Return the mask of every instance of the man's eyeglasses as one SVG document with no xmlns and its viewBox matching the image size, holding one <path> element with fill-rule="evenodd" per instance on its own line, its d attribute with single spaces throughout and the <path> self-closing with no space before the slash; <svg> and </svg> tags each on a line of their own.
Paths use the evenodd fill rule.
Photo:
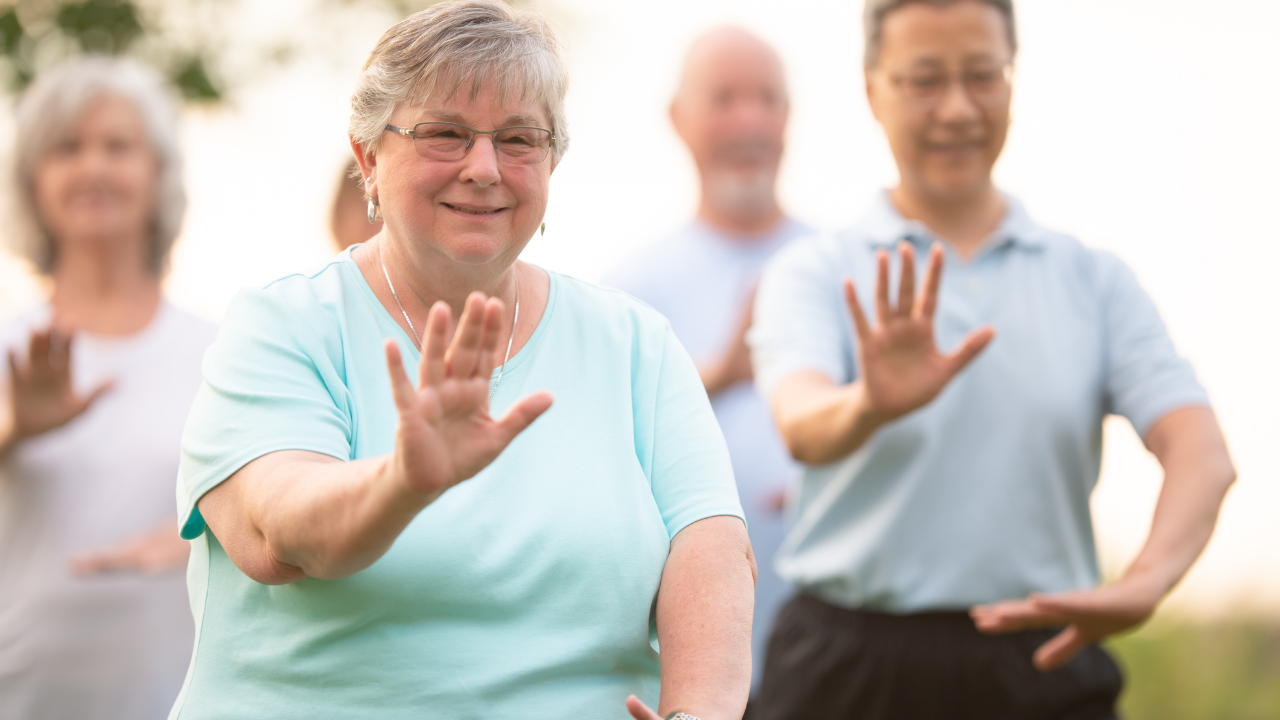
<svg viewBox="0 0 1280 720">
<path fill-rule="evenodd" d="M 418 154 L 428 159 L 449 162 L 462 160 L 470 150 L 478 135 L 488 135 L 493 143 L 498 159 L 505 163 L 526 165 L 539 163 L 546 159 L 556 139 L 550 130 L 534 127 L 516 126 L 487 131 L 480 131 L 460 124 L 448 122 L 420 122 L 409 128 L 387 125 L 386 129 L 406 137 L 412 138 Z"/>
<path fill-rule="evenodd" d="M 954 82 L 959 81 L 969 96 L 976 104 L 986 107 L 997 106 L 1008 101 L 1012 76 L 1012 64 L 1006 64 L 997 68 L 973 69 L 962 72 L 958 78 L 950 74 L 939 71 L 922 71 L 890 76 L 892 81 L 908 98 L 921 107 L 934 107 L 940 102 Z"/>
</svg>

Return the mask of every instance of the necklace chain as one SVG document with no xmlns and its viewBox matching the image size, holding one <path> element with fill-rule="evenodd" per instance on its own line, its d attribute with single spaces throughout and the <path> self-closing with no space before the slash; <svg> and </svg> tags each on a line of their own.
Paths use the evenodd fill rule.
<svg viewBox="0 0 1280 720">
<path fill-rule="evenodd" d="M 514 334 L 517 326 L 520 306 L 519 293 L 518 272 L 515 276 L 515 298 L 512 328 L 503 362 L 499 369 L 499 373 L 489 394 L 489 401 L 494 396 L 504 374 L 506 365 L 509 360 L 514 338 Z M 420 352 L 423 350 L 423 343 L 400 299 L 392 282 L 382 255 L 381 243 L 378 249 L 381 268 L 393 298 L 407 323 Z"/>
</svg>

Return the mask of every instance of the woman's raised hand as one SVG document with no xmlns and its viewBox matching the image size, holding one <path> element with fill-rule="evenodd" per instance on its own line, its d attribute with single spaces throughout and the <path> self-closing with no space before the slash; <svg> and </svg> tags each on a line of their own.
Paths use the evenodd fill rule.
<svg viewBox="0 0 1280 720">
<path fill-rule="evenodd" d="M 438 301 L 429 312 L 418 382 L 416 389 L 406 375 L 398 346 L 390 339 L 385 346 L 394 399 L 400 414 L 393 468 L 410 491 L 433 500 L 449 488 L 469 478 L 491 463 L 519 433 L 550 407 L 553 398 L 546 392 L 535 393 L 516 402 L 499 421 L 489 416 L 490 377 L 502 358 L 500 341 L 505 326 L 503 302 L 476 292 L 468 298 L 450 346 L 447 338 L 450 315 L 449 305 Z"/>
<path fill-rule="evenodd" d="M 915 255 L 910 243 L 903 242 L 899 247 L 902 266 L 897 307 L 891 307 L 889 295 L 889 255 L 883 250 L 877 253 L 876 326 L 872 327 L 861 307 L 852 281 L 846 277 L 844 284 L 846 300 L 854 320 L 858 340 L 859 374 L 864 384 L 863 400 L 871 413 L 882 421 L 889 421 L 922 407 L 936 397 L 951 379 L 971 361 L 994 337 L 994 330 L 988 326 L 973 330 L 952 354 L 941 354 L 935 344 L 933 323 L 943 264 L 943 252 L 940 244 L 935 244 L 929 255 L 923 290 L 917 298 L 915 287 Z"/>
<path fill-rule="evenodd" d="M 26 362 L 21 364 L 12 349 L 8 353 L 10 376 L 9 408 L 1 408 L 9 413 L 7 433 L 0 425 L 0 448 L 63 426 L 84 412 L 102 395 L 111 388 L 110 381 L 101 385 L 87 395 L 80 395 L 74 391 L 71 374 L 72 337 L 68 334 L 51 329 L 33 333 L 30 339 Z"/>
</svg>

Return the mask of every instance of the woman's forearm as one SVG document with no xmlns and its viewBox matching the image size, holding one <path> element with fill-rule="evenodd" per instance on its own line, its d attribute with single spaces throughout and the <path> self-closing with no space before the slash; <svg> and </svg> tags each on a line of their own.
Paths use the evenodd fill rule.
<svg viewBox="0 0 1280 720">
<path fill-rule="evenodd" d="M 1143 548 L 1126 573 L 1126 578 L 1149 583 L 1162 596 L 1170 591 L 1182 578 L 1208 543 L 1226 493 L 1236 476 L 1223 436 L 1212 410 L 1206 407 L 1192 407 L 1178 410 L 1162 418 L 1147 434 L 1146 444 L 1160 462 L 1165 472 L 1165 477 L 1154 514 L 1150 534 Z"/>
<path fill-rule="evenodd" d="M 775 389 L 773 402 L 780 433 L 795 459 L 806 464 L 819 465 L 837 461 L 859 449 L 884 422 L 865 402 L 864 389 L 861 381 L 839 386 L 821 373 L 806 371 L 787 378 Z"/>
<path fill-rule="evenodd" d="M 744 712 L 751 681 L 751 632 L 756 570 L 744 524 L 737 517 L 719 516 L 698 521 L 685 528 L 673 540 L 657 599 L 657 630 L 661 655 L 662 689 L 658 713 L 663 716 L 680 710 L 706 720 L 738 720 Z"/>
<path fill-rule="evenodd" d="M 407 491 L 394 475 L 388 457 L 347 462 L 319 454 L 297 451 L 271 453 L 252 462 L 200 499 L 200 512 L 235 564 L 254 580 L 267 584 L 282 584 L 306 578 L 333 579 L 345 577 L 365 568 L 381 557 L 413 518 L 431 501 Z"/>
</svg>

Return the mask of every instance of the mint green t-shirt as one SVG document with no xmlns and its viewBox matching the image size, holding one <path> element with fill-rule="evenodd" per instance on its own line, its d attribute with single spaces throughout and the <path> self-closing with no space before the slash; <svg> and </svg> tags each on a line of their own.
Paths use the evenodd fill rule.
<svg viewBox="0 0 1280 720">
<path fill-rule="evenodd" d="M 547 308 L 528 344 L 509 361 L 491 407 L 496 418 L 515 400 L 542 389 L 554 393 L 555 404 L 482 472 L 448 491 L 410 524 L 383 558 L 359 573 L 337 581 L 310 579 L 274 587 L 253 582 L 234 565 L 194 507 L 200 497 L 251 460 L 274 451 L 305 450 L 353 460 L 390 453 L 398 419 L 385 366 L 384 337 L 396 339 L 414 378 L 419 351 L 377 300 L 347 251 L 312 275 L 292 275 L 236 298 L 204 363 L 204 379 L 185 430 L 178 492 L 183 535 L 195 541 L 187 578 L 198 632 L 193 659 L 171 718 L 377 717 L 382 718 L 626 718 L 623 700 L 632 692 L 653 705 L 659 692 L 659 657 L 651 642 L 654 602 L 672 536 L 706 516 L 742 516 L 725 445 L 694 366 L 660 314 L 627 296 L 552 273 Z"/>
</svg>

